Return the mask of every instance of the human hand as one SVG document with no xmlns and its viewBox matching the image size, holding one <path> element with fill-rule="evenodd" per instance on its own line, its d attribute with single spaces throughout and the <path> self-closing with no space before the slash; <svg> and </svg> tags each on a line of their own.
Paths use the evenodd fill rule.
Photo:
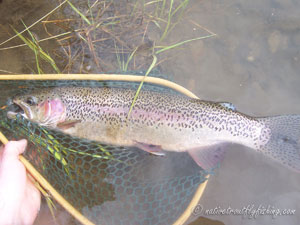
<svg viewBox="0 0 300 225">
<path fill-rule="evenodd" d="M 8 142 L 5 146 L 0 148 L 0 224 L 6 225 L 10 225 L 14 224 L 19 225 L 28 225 L 33 224 L 34 221 L 40 208 L 41 197 L 40 193 L 30 180 L 26 173 L 26 170 L 24 166 L 19 160 L 18 156 L 24 152 L 27 144 L 27 140 L 21 140 L 19 141 L 12 141 Z"/>
</svg>

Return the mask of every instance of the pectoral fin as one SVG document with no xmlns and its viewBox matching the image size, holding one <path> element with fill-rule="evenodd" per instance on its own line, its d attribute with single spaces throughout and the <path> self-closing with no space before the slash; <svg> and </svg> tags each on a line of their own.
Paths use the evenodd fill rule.
<svg viewBox="0 0 300 225">
<path fill-rule="evenodd" d="M 166 155 L 165 154 L 161 148 L 161 146 L 157 145 L 147 144 L 140 142 L 135 141 L 135 146 L 140 149 L 155 155 L 162 156 Z"/>
<path fill-rule="evenodd" d="M 76 120 L 72 121 L 68 121 L 62 122 L 58 124 L 57 123 L 57 127 L 63 130 L 65 130 L 75 126 L 77 123 L 82 122 L 79 120 Z"/>
<path fill-rule="evenodd" d="M 228 145 L 227 143 L 220 143 L 222 144 L 218 144 L 207 146 L 196 148 L 191 149 L 187 150 L 187 151 L 193 159 L 199 166 L 205 170 L 209 170 L 215 168 L 219 162 L 221 162 L 224 158 L 225 152 Z"/>
</svg>

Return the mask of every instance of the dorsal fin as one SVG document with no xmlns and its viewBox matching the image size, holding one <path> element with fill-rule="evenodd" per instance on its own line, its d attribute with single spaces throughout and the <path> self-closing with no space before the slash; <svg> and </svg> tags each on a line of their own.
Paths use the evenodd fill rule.
<svg viewBox="0 0 300 225">
<path fill-rule="evenodd" d="M 228 102 L 219 102 L 218 104 L 228 109 L 230 109 L 234 111 L 236 111 L 236 108 L 232 103 Z"/>
</svg>

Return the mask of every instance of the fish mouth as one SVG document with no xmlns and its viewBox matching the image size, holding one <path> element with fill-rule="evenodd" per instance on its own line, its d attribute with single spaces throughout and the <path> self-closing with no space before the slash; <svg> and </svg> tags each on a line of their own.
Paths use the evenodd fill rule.
<svg viewBox="0 0 300 225">
<path fill-rule="evenodd" d="M 32 119 L 33 116 L 29 105 L 19 100 L 13 100 L 13 104 L 10 106 L 12 109 L 12 111 L 8 111 L 7 114 L 8 118 L 12 119 L 16 119 L 16 118 L 18 114 L 22 116 L 27 119 Z"/>
</svg>

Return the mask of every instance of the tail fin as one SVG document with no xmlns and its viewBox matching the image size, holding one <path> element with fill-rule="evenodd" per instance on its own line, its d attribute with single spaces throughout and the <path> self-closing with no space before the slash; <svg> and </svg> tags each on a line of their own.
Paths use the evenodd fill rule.
<svg viewBox="0 0 300 225">
<path fill-rule="evenodd" d="M 259 120 L 266 125 L 267 129 L 270 129 L 271 136 L 269 140 L 265 145 L 261 146 L 260 150 L 266 155 L 270 157 L 284 165 L 289 168 L 295 171 L 300 172 L 300 115 L 287 115 L 283 116 L 277 116 L 273 117 L 261 118 Z"/>
</svg>

